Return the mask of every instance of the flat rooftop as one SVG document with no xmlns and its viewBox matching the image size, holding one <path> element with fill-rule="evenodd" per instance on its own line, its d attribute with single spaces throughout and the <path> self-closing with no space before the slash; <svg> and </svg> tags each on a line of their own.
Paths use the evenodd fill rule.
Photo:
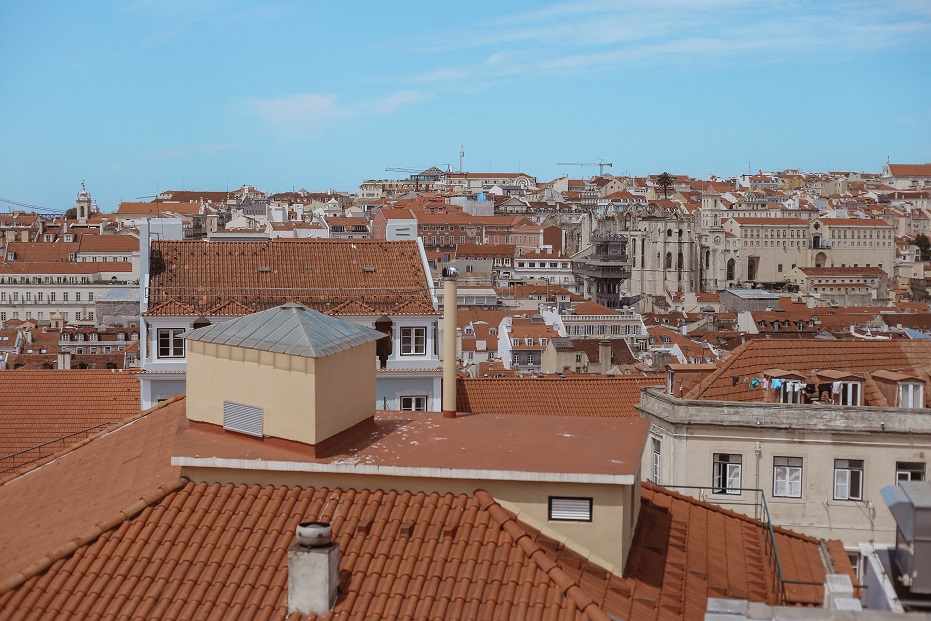
<svg viewBox="0 0 931 621">
<path fill-rule="evenodd" d="M 641 419 L 564 417 L 560 416 L 533 417 L 496 414 L 461 414 L 455 419 L 443 418 L 439 413 L 378 411 L 375 417 L 344 432 L 328 441 L 325 449 L 284 440 L 265 440 L 227 431 L 218 426 L 204 423 L 189 423 L 180 425 L 172 455 L 172 464 L 183 466 L 319 472 L 341 472 L 446 478 L 469 478 L 631 484 L 638 470 L 649 427 L 648 421 Z"/>
</svg>

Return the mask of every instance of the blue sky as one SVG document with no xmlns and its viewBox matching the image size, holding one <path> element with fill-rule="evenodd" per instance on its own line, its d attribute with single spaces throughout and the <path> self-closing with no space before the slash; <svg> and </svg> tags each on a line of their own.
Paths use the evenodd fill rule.
<svg viewBox="0 0 931 621">
<path fill-rule="evenodd" d="M 931 162 L 931 3 L 926 0 L 836 1 L 722 0 L 515 2 L 256 2 L 213 0 L 139 0 L 128 2 L 27 2 L 0 0 L 0 113 L 0 198 L 51 208 L 70 208 L 83 180 L 104 211 L 165 189 L 222 190 L 248 184 L 273 192 L 294 188 L 356 190 L 363 179 L 393 177 L 384 168 L 458 164 L 460 143 L 464 144 L 466 171 L 524 171 L 546 180 L 565 174 L 588 177 L 598 168 L 558 167 L 557 162 L 612 161 L 614 173 L 740 174 L 748 169 L 861 170 L 879 172 L 887 157 L 898 163 Z"/>
</svg>

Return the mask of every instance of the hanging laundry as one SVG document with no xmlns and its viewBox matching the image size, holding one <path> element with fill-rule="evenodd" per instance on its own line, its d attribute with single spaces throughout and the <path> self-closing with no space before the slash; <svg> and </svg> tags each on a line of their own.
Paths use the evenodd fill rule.
<svg viewBox="0 0 931 621">
<path fill-rule="evenodd" d="M 772 389 L 777 389 L 781 388 L 783 384 L 783 380 L 778 378 L 773 378 L 770 385 Z"/>
<path fill-rule="evenodd" d="M 750 381 L 750 388 L 755 388 L 759 387 L 762 383 L 760 379 L 756 378 L 752 378 Z"/>
<path fill-rule="evenodd" d="M 739 376 L 735 376 L 737 375 L 733 376 L 732 377 L 732 386 L 736 386 L 739 382 Z"/>
<path fill-rule="evenodd" d="M 832 383 L 832 394 L 836 394 L 840 393 L 841 386 L 841 382 L 840 381 L 836 381 Z"/>
<path fill-rule="evenodd" d="M 764 378 L 762 382 L 762 383 L 764 390 L 768 390 L 769 389 L 770 381 L 768 378 Z"/>
</svg>

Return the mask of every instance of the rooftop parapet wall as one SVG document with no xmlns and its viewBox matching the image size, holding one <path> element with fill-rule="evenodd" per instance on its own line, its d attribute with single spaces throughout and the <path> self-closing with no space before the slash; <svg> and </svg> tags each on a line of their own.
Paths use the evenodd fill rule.
<svg viewBox="0 0 931 621">
<path fill-rule="evenodd" d="M 804 431 L 865 433 L 876 432 L 912 434 L 917 433 L 931 433 L 931 409 L 888 408 L 859 406 L 772 404 L 759 402 L 739 402 L 677 399 L 658 388 L 643 388 L 640 403 L 636 406 L 642 415 L 653 416 L 673 424 L 692 424 L 758 428 L 762 427 Z"/>
</svg>

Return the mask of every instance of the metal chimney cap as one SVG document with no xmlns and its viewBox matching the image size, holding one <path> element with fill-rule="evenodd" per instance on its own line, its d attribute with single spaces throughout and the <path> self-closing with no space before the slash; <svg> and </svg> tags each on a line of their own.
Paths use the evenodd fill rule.
<svg viewBox="0 0 931 621">
<path fill-rule="evenodd" d="M 455 279 L 459 274 L 459 270 L 457 267 L 449 266 L 443 268 L 442 273 L 443 278 L 451 278 Z"/>
<path fill-rule="evenodd" d="M 302 522 L 296 528 L 296 535 L 298 543 L 303 546 L 313 548 L 326 546 L 330 544 L 332 539 L 332 528 L 330 524 L 322 522 Z"/>
</svg>

